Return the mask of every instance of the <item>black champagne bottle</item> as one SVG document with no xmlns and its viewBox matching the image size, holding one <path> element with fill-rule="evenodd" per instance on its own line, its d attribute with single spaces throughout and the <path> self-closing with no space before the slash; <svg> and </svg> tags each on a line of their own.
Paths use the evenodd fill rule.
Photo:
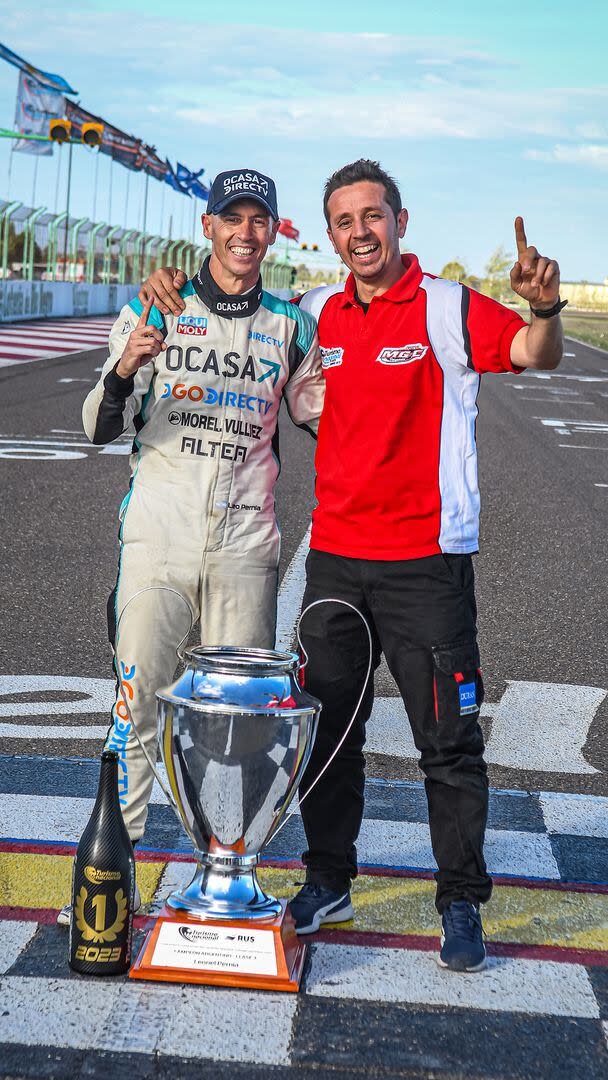
<svg viewBox="0 0 608 1080">
<path fill-rule="evenodd" d="M 135 865 L 133 849 L 122 815 L 118 794 L 118 753 L 105 749 L 102 753 L 98 793 L 91 817 L 79 842 L 73 869 L 72 890 L 72 915 L 70 925 L 69 964 L 75 971 L 96 976 L 124 973 L 130 966 L 135 882 Z"/>
</svg>

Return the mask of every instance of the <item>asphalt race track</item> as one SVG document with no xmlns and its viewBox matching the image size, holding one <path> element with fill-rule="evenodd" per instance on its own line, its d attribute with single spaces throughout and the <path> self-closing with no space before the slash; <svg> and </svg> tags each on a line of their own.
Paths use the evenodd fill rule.
<svg viewBox="0 0 608 1080">
<path fill-rule="evenodd" d="M 67 933 L 55 925 L 56 910 L 69 898 L 71 858 L 95 796 L 98 756 L 112 698 L 111 658 L 105 630 L 105 604 L 117 571 L 117 509 L 128 485 L 128 437 L 108 447 L 90 447 L 81 431 L 80 408 L 106 352 L 96 350 L 0 366 L 0 480 L 2 493 L 0 611 L 0 1077 L 67 1080 L 86 1077 L 283 1079 L 382 1077 L 598 1078 L 608 1076 L 608 674 L 606 662 L 608 459 L 608 354 L 570 341 L 558 372 L 485 378 L 479 401 L 478 434 L 482 499 L 482 541 L 477 563 L 479 622 L 486 695 L 482 713 L 492 788 L 486 856 L 497 885 L 484 914 L 491 963 L 481 975 L 459 976 L 441 971 L 434 962 L 440 929 L 433 905 L 432 866 L 424 793 L 403 707 L 385 667 L 376 675 L 377 701 L 368 734 L 368 792 L 359 850 L 362 871 L 353 891 L 356 920 L 314 937 L 303 989 L 298 996 L 77 977 L 67 967 Z M 283 544 L 278 640 L 290 645 L 302 590 L 307 527 L 312 500 L 312 440 L 283 419 L 281 433 L 282 474 L 278 494 Z M 138 879 L 144 903 L 137 934 L 176 884 L 193 873 L 191 848 L 161 790 L 155 788 L 146 835 L 138 853 Z M 302 827 L 297 813 L 267 851 L 261 880 L 278 895 L 289 896 L 301 874 Z"/>
</svg>

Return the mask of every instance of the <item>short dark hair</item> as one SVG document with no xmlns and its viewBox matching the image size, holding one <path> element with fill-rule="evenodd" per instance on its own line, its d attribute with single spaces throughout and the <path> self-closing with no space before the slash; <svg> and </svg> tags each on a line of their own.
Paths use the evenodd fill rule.
<svg viewBox="0 0 608 1080">
<path fill-rule="evenodd" d="M 328 202 L 330 197 L 337 189 L 363 181 L 369 181 L 381 184 L 385 190 L 386 199 L 394 213 L 396 219 L 402 207 L 402 201 L 400 192 L 396 182 L 380 165 L 377 161 L 366 159 L 360 159 L 342 167 L 332 174 L 326 182 L 324 192 L 323 207 L 326 220 L 329 226 Z"/>
</svg>

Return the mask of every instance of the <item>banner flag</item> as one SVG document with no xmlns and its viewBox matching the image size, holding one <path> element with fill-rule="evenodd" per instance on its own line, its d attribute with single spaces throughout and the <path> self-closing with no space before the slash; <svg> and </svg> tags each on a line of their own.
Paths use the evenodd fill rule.
<svg viewBox="0 0 608 1080">
<path fill-rule="evenodd" d="M 204 201 L 208 200 L 210 189 L 197 180 L 194 180 L 190 185 L 190 191 L 193 196 Z"/>
<path fill-rule="evenodd" d="M 167 164 L 159 158 L 156 152 L 156 148 L 142 143 L 141 151 L 142 157 L 142 168 L 147 174 L 160 181 L 165 181 L 167 170 Z"/>
<path fill-rule="evenodd" d="M 50 119 L 64 117 L 66 99 L 63 94 L 42 84 L 36 79 L 22 70 L 19 75 L 15 114 L 15 129 L 22 134 L 48 136 Z M 14 143 L 13 150 L 40 156 L 52 156 L 54 143 L 23 139 Z"/>
<path fill-rule="evenodd" d="M 77 92 L 61 76 L 42 71 L 23 59 L 13 52 L 7 46 L 0 44 L 0 58 L 5 60 L 31 76 L 48 89 L 57 91 L 60 93 L 75 94 Z"/>
<path fill-rule="evenodd" d="M 198 198 L 206 200 L 209 194 L 209 189 L 199 181 L 205 170 L 202 168 L 196 172 L 193 172 L 183 165 L 178 162 L 176 166 L 175 174 L 178 181 L 186 191 Z"/>
<path fill-rule="evenodd" d="M 282 218 L 279 225 L 278 232 L 290 239 L 297 241 L 300 235 L 299 230 L 294 225 L 291 219 Z"/>
<path fill-rule="evenodd" d="M 179 180 L 176 172 L 172 167 L 167 158 L 166 162 L 167 170 L 165 178 L 167 184 L 176 191 L 183 194 L 190 195 L 189 191 L 187 189 Z M 180 167 L 183 171 L 185 166 L 178 166 L 178 170 Z"/>
<path fill-rule="evenodd" d="M 66 99 L 66 118 L 72 122 L 72 140 L 80 140 L 82 136 L 82 124 L 91 122 L 103 124 L 104 128 L 102 142 L 98 152 L 111 156 L 117 162 L 134 171 L 139 171 L 143 168 L 142 147 L 141 141 L 127 134 L 110 124 L 102 118 L 88 112 L 79 105 Z"/>
</svg>

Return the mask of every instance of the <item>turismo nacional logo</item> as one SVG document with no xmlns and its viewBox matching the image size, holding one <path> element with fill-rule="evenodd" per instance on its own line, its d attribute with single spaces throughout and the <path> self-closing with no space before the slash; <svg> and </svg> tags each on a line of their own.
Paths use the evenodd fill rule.
<svg viewBox="0 0 608 1080">
<path fill-rule="evenodd" d="M 326 348 L 321 347 L 322 367 L 325 369 L 341 365 L 343 361 L 344 350 L 338 347 Z"/>
</svg>

